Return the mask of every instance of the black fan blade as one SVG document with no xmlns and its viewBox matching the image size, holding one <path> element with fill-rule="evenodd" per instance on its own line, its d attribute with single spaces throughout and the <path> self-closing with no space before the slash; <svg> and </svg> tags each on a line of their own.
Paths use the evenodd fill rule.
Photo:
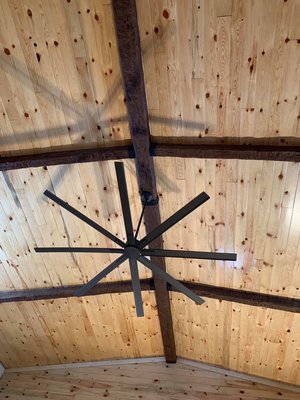
<svg viewBox="0 0 300 400">
<path fill-rule="evenodd" d="M 143 304 L 142 299 L 142 295 L 139 277 L 138 272 L 138 268 L 136 259 L 129 259 L 130 269 L 133 289 L 136 308 L 136 312 L 138 317 L 143 317 L 144 315 Z"/>
<path fill-rule="evenodd" d="M 117 178 L 120 197 L 123 215 L 128 244 L 133 245 L 134 243 L 134 235 L 131 215 L 127 187 L 125 173 L 124 168 L 124 164 L 121 162 L 115 162 L 115 166 Z"/>
<path fill-rule="evenodd" d="M 209 196 L 204 192 L 200 194 L 192 200 L 166 220 L 148 234 L 139 242 L 138 247 L 141 250 L 155 239 L 166 231 L 182 219 L 201 205 L 209 199 Z"/>
<path fill-rule="evenodd" d="M 123 253 L 124 249 L 110 248 L 102 248 L 82 247 L 37 247 L 33 249 L 38 253 L 62 253 L 66 252 L 67 253 L 105 253 L 118 254 Z"/>
<path fill-rule="evenodd" d="M 128 258 L 127 256 L 123 255 L 122 255 L 114 261 L 108 266 L 105 268 L 92 279 L 75 292 L 74 295 L 79 297 L 83 295 L 90 289 L 95 286 L 98 282 L 115 269 Z"/>
<path fill-rule="evenodd" d="M 190 251 L 175 250 L 155 249 L 142 249 L 141 254 L 145 256 L 170 257 L 177 258 L 203 259 L 211 260 L 234 261 L 237 259 L 237 254 L 233 253 L 224 253 L 212 252 Z"/>
<path fill-rule="evenodd" d="M 44 192 L 44 196 L 45 195 L 59 205 L 93 228 L 122 247 L 125 247 L 125 243 L 119 239 L 119 238 L 112 234 L 104 228 L 80 212 L 58 197 L 54 194 L 47 190 Z"/>
<path fill-rule="evenodd" d="M 149 260 L 143 256 L 138 257 L 138 261 L 145 265 L 148 268 L 155 274 L 159 276 L 164 280 L 170 284 L 198 304 L 202 305 L 205 301 L 203 299 L 196 295 L 190 290 L 185 286 L 179 282 L 177 280 L 157 266 Z"/>
</svg>

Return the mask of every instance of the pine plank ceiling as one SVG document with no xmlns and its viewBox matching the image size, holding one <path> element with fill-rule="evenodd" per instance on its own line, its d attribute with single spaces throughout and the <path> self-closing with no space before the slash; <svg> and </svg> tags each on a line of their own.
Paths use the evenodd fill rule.
<svg viewBox="0 0 300 400">
<path fill-rule="evenodd" d="M 276 400 L 282 398 L 286 400 L 299 400 L 299 392 L 295 387 L 292 392 L 288 386 L 277 383 L 277 387 L 252 380 L 246 380 L 240 377 L 226 375 L 220 371 L 217 373 L 193 366 L 186 365 L 182 362 L 166 367 L 164 363 L 149 363 L 126 365 L 109 365 L 100 367 L 68 368 L 53 369 L 37 371 L 8 372 L 4 375 L 0 390 L 3 398 L 30 400 L 34 397 L 56 400 L 65 398 L 89 400 L 94 398 L 107 397 L 112 400 L 140 398 L 147 400 L 158 399 L 185 399 L 183 398 L 214 400 L 222 398 L 222 400 Z"/>
<path fill-rule="evenodd" d="M 300 132 L 300 22 L 300 5 L 298 0 L 254 1 L 155 1 L 137 0 L 137 6 L 152 140 L 159 142 L 209 142 L 299 144 Z M 61 149 L 106 146 L 130 141 L 112 12 L 111 1 L 2 1 L 0 5 L 0 81 L 0 155 L 36 153 Z M 207 203 L 164 235 L 165 248 L 237 252 L 237 263 L 168 259 L 167 270 L 175 277 L 186 280 L 300 298 L 300 193 L 299 164 L 287 162 L 156 158 L 155 163 L 162 221 L 204 189 L 212 197 Z M 0 192 L 0 272 L 1 290 L 47 287 L 81 283 L 92 277 L 111 260 L 109 255 L 91 255 L 35 254 L 32 247 L 52 245 L 113 246 L 108 241 L 44 198 L 43 191 L 49 189 L 125 240 L 125 236 L 113 162 L 102 162 L 17 170 L 1 173 Z M 82 299 L 51 300 L 0 305 L 0 359 L 6 367 L 157 355 L 163 354 L 155 298 L 152 292 L 144 292 L 145 318 L 136 320 L 132 294 L 107 295 Z M 176 347 L 178 355 L 273 379 L 300 384 L 300 315 L 208 299 L 202 308 L 175 292 L 171 296 Z M 141 208 L 133 160 L 124 160 L 134 223 L 136 227 Z M 115 281 L 130 279 L 128 265 L 124 265 L 105 279 Z M 140 267 L 140 278 L 150 278 L 149 272 Z"/>
<path fill-rule="evenodd" d="M 299 3 L 295 1 L 234 1 L 229 0 L 153 1 L 142 0 L 137 2 L 149 110 L 151 125 L 151 133 L 157 141 L 176 136 L 183 141 L 202 138 L 203 141 L 247 142 L 247 137 L 262 139 L 266 142 L 293 143 L 300 134 L 299 109 L 300 104 L 299 87 L 300 66 L 299 43 Z"/>
</svg>

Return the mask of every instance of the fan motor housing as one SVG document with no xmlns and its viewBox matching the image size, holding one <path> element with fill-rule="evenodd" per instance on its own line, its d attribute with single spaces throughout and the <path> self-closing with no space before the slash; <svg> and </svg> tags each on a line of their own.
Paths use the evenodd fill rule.
<svg viewBox="0 0 300 400">
<path fill-rule="evenodd" d="M 127 258 L 136 259 L 141 256 L 139 249 L 134 246 L 126 246 L 124 250 L 124 255 L 125 255 L 129 257 Z"/>
</svg>

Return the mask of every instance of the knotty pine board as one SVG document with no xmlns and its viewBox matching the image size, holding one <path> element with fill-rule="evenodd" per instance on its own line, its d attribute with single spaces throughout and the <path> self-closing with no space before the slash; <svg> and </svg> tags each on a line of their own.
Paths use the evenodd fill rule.
<svg viewBox="0 0 300 400">
<path fill-rule="evenodd" d="M 162 1 L 141 0 L 137 2 L 140 33 L 143 53 L 143 59 L 152 135 L 154 140 L 161 141 L 175 136 L 179 141 L 186 141 L 190 139 L 202 141 L 248 142 L 256 138 L 265 142 L 284 143 L 299 142 L 300 129 L 299 118 L 300 95 L 300 39 L 299 28 L 300 10 L 297 0 L 256 0 L 250 2 L 246 0 L 220 0 Z"/>
<path fill-rule="evenodd" d="M 297 314 L 221 301 L 205 298 L 205 303 L 199 306 L 181 294 L 172 292 L 171 299 L 176 348 L 178 356 L 198 361 L 249 374 L 280 381 L 300 385 L 300 370 L 299 366 L 300 360 L 299 346 L 300 340 L 300 316 Z"/>
<path fill-rule="evenodd" d="M 254 378 L 250 381 L 228 376 L 223 373 L 217 373 L 185 365 L 181 363 L 166 365 L 162 363 L 146 363 L 144 364 L 67 369 L 47 370 L 39 371 L 7 372 L 1 380 L 0 398 L 17 399 L 41 399 L 45 398 L 59 400 L 67 399 L 85 400 L 98 398 L 121 399 L 178 399 L 199 399 L 216 400 L 221 398 L 225 400 L 274 400 L 278 399 L 295 400 L 299 398 L 299 394 L 286 389 L 278 388 L 256 382 Z"/>
<path fill-rule="evenodd" d="M 170 249 L 201 251 L 237 252 L 237 262 L 197 260 L 166 259 L 168 272 L 178 279 L 205 283 L 285 296 L 300 297 L 300 229 L 299 225 L 300 211 L 300 197 L 299 164 L 279 162 L 236 160 L 202 160 L 184 159 L 178 165 L 178 159 L 166 158 L 155 160 L 158 183 L 162 221 L 204 190 L 211 197 L 208 201 L 165 233 L 164 238 L 164 247 Z M 180 171 L 180 179 L 176 178 L 179 165 Z"/>
<path fill-rule="evenodd" d="M 164 236 L 164 247 L 194 250 L 236 251 L 238 255 L 237 263 L 208 262 L 189 260 L 167 259 L 168 272 L 181 279 L 297 297 L 299 292 L 299 165 L 293 163 L 223 160 L 179 160 L 166 158 L 155 160 L 162 221 L 204 189 L 212 198 L 191 215 L 169 230 Z M 70 167 L 39 168 L 28 170 L 12 171 L 1 176 L 1 259 L 4 266 L 1 270 L 1 290 L 40 287 L 84 282 L 109 262 L 107 256 L 71 258 L 49 254 L 36 256 L 32 250 L 35 244 L 44 245 L 112 245 L 95 232 L 43 199 L 42 191 L 53 186 L 57 194 L 123 238 L 125 234 L 121 214 L 113 162 L 74 165 Z M 4 353 L 1 359 L 13 366 L 68 362 L 82 360 L 161 354 L 162 350 L 157 344 L 160 339 L 154 301 L 148 306 L 145 318 L 137 321 L 137 329 L 131 319 L 134 312 L 132 294 L 96 297 L 88 307 L 83 299 L 84 309 L 78 299 L 1 305 L 1 348 Z M 197 308 L 189 299 L 175 300 L 180 295 L 172 293 L 173 317 L 179 355 L 275 379 L 296 383 L 298 378 L 299 330 L 298 315 L 227 303 L 221 303 L 206 299 L 206 304 Z M 102 340 L 109 326 L 110 338 L 116 338 L 119 318 L 126 321 L 126 331 L 130 340 L 134 331 L 147 324 L 132 348 L 119 342 L 113 349 L 113 340 L 104 339 L 103 348 L 97 350 L 98 336 Z M 135 227 L 141 207 L 137 189 L 133 161 L 126 161 L 125 166 Z M 115 273 L 108 275 L 107 280 L 129 279 L 129 269 L 125 265 Z M 151 277 L 144 268 L 140 268 L 140 277 Z M 70 333 L 75 336 L 73 349 L 69 340 Z M 154 340 L 154 344 L 145 347 L 145 340 Z M 80 324 L 80 337 L 76 336 L 76 325 Z M 66 344 L 66 355 L 60 348 Z M 276 366 L 270 364 L 276 356 Z M 202 327 L 197 326 L 200 315 Z M 268 326 L 272 326 L 272 333 L 268 332 Z M 101 321 L 105 319 L 103 332 Z M 52 335 L 58 340 L 51 342 Z"/>
<path fill-rule="evenodd" d="M 50 3 L 37 0 L 23 1 L 15 0 L 11 1 L 3 0 L 0 6 L 0 83 L 1 87 L 0 108 L 0 145 L 1 155 L 9 153 L 19 154 L 64 147 L 80 147 L 105 145 L 129 139 L 129 135 L 119 63 L 111 4 L 106 1 L 65 1 L 55 0 Z M 122 122 L 117 121 L 119 117 L 123 117 Z"/>
<path fill-rule="evenodd" d="M 147 95 L 153 139 L 160 141 L 175 136 L 179 140 L 221 140 L 237 142 L 260 139 L 266 142 L 283 143 L 295 143 L 299 137 L 299 81 L 300 50 L 297 26 L 300 11 L 296 0 L 283 1 L 279 0 L 258 0 L 251 2 L 236 0 L 222 2 L 215 0 L 207 1 L 171 2 L 142 0 L 137 2 Z M 36 1 L 22 2 L 16 0 L 1 2 L 1 38 L 2 52 L 0 60 L 1 73 L 1 153 L 33 152 L 62 147 L 79 147 L 104 145 L 129 139 L 129 134 L 110 2 L 104 1 L 74 2 L 54 1 L 51 7 L 47 3 Z"/>
<path fill-rule="evenodd" d="M 162 344 L 154 294 L 149 292 L 143 292 L 143 298 L 145 314 L 145 318 L 136 318 L 133 294 L 123 294 L 96 296 L 80 299 L 76 298 L 18 303 L 0 304 L 0 358 L 6 368 L 33 366 L 38 365 L 58 364 L 111 359 L 149 357 L 147 356 L 161 356 L 163 352 Z"/>
<path fill-rule="evenodd" d="M 0 190 L 1 194 L 0 209 L 0 230 L 1 244 L 0 259 L 2 266 L 0 272 L 1 290 L 56 286 L 86 282 L 116 258 L 116 255 L 102 254 L 91 254 L 35 253 L 34 247 L 52 246 L 85 247 L 117 247 L 114 243 L 42 195 L 45 189 L 55 193 L 65 201 L 125 241 L 125 230 L 116 178 L 114 162 L 102 162 L 44 168 L 24 169 L 18 171 L 4 172 L 0 177 Z M 134 162 L 126 160 L 125 165 L 127 182 L 134 228 L 136 228 L 141 211 L 141 203 L 137 186 Z M 126 262 L 104 279 L 111 280 L 126 280 L 130 278 L 128 262 Z M 140 278 L 151 277 L 151 272 L 140 266 Z M 142 237 L 145 233 L 143 223 L 138 237 Z"/>
</svg>

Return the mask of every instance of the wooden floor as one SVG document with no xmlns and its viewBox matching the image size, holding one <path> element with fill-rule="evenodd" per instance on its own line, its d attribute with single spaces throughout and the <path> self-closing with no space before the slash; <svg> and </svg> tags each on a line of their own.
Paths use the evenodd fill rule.
<svg viewBox="0 0 300 400">
<path fill-rule="evenodd" d="M 184 399 L 229 400 L 270 400 L 274 399 L 299 400 L 299 393 L 294 392 L 280 388 L 228 376 L 224 374 L 208 371 L 179 363 L 172 365 L 167 365 L 163 363 L 148 363 L 144 364 L 138 364 L 102 367 L 92 367 L 21 372 L 6 372 L 0 382 L 0 399 L 53 399 L 57 400 L 68 399 L 74 399 L 78 400 L 108 398 L 112 400 L 121 399 L 171 399 L 175 400 Z"/>
</svg>

